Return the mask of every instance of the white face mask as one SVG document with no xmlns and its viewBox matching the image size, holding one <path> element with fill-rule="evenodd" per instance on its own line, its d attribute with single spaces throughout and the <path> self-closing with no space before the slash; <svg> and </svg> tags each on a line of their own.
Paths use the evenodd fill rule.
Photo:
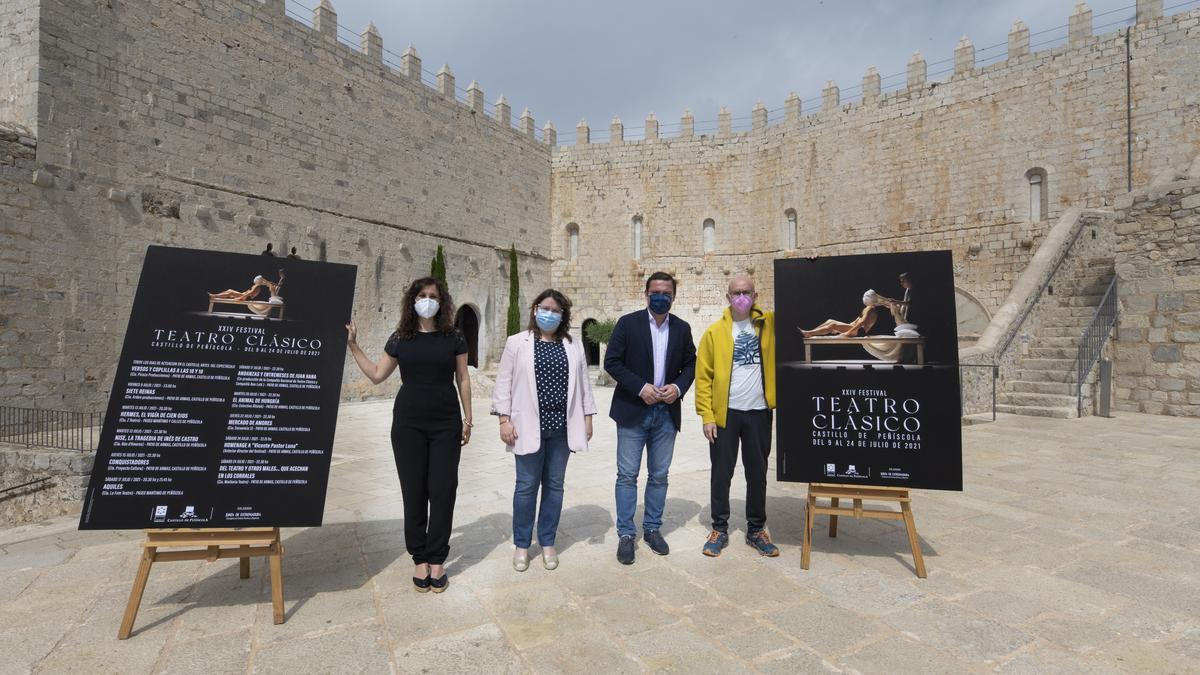
<svg viewBox="0 0 1200 675">
<path fill-rule="evenodd" d="M 416 312 L 420 317 L 428 319 L 434 317 L 437 313 L 439 309 L 439 303 L 436 299 L 428 298 L 420 298 L 415 301 L 414 306 Z"/>
</svg>

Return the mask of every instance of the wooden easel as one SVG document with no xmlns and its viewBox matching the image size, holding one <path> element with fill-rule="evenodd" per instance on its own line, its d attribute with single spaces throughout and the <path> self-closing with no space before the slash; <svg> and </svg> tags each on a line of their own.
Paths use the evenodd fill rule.
<svg viewBox="0 0 1200 675">
<path fill-rule="evenodd" d="M 801 567 L 809 570 L 812 534 L 816 515 L 830 515 L 829 537 L 836 537 L 838 515 L 852 516 L 857 519 L 868 518 L 904 521 L 912 553 L 917 576 L 923 579 L 927 576 L 918 538 L 908 489 L 901 488 L 815 483 L 809 483 L 802 550 Z M 899 502 L 901 511 L 863 508 L 863 500 L 891 502 Z M 838 507 L 840 499 L 852 499 L 854 508 Z M 817 503 L 817 498 L 830 498 L 830 506 L 822 506 Z"/>
<path fill-rule="evenodd" d="M 250 557 L 265 557 L 269 558 L 274 624 L 281 624 L 285 622 L 283 600 L 282 561 L 283 550 L 279 528 L 155 529 L 147 529 L 140 563 L 117 637 L 122 641 L 130 636 L 152 566 L 156 562 L 203 560 L 210 562 L 236 557 L 240 559 L 239 572 L 242 579 L 250 578 Z M 170 551 L 159 552 L 159 548 L 172 548 L 188 547 L 192 550 Z"/>
</svg>

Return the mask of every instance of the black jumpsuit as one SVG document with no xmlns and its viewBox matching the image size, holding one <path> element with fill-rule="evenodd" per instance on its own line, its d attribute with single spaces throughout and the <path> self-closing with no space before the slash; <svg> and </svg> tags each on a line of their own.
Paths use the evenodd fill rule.
<svg viewBox="0 0 1200 675">
<path fill-rule="evenodd" d="M 450 333 L 417 333 L 407 340 L 394 333 L 385 347 L 385 352 L 397 359 L 402 381 L 394 406 L 391 440 L 403 498 L 406 547 L 415 564 L 444 564 L 448 554 L 456 495 L 463 425 L 460 404 L 454 381 L 458 355 L 467 353 L 467 346 L 461 332 Z"/>
</svg>

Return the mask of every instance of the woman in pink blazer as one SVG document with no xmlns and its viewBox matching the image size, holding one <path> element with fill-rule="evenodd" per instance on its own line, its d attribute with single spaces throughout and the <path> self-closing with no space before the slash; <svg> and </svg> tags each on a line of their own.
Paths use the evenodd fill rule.
<svg viewBox="0 0 1200 675">
<path fill-rule="evenodd" d="M 582 345 L 569 337 L 571 302 L 557 290 L 547 289 L 538 295 L 531 307 L 528 329 L 509 337 L 505 346 L 493 392 L 492 414 L 499 416 L 501 438 L 516 459 L 516 483 L 513 500 L 514 569 L 523 573 L 529 566 L 528 550 L 532 542 L 535 509 L 537 513 L 537 534 L 545 569 L 552 570 L 558 566 L 558 556 L 554 544 L 562 506 L 565 472 L 570 453 L 586 450 L 592 434 L 592 419 L 596 408 L 587 372 L 586 356 Z M 537 506 L 539 487 L 541 492 L 540 510 Z"/>
</svg>

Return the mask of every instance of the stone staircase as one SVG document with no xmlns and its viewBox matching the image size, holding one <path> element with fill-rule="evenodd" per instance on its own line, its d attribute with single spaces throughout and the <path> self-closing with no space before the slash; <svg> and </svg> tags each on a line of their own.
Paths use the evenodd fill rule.
<svg viewBox="0 0 1200 675">
<path fill-rule="evenodd" d="M 1031 416 L 1070 418 L 1077 416 L 1077 401 L 1075 392 L 1076 360 L 1080 338 L 1092 319 L 1114 274 L 1112 258 L 1095 258 L 1084 261 L 1066 283 L 1055 286 L 1053 296 L 1045 296 L 1041 310 L 1042 326 L 1029 344 L 1028 351 L 1018 358 L 1015 379 L 1006 382 L 995 408 L 1000 412 Z M 1084 386 L 1084 414 L 1091 414 L 1090 386 Z M 1090 384 L 1096 376 L 1097 369 L 1093 368 L 1086 384 Z"/>
</svg>

